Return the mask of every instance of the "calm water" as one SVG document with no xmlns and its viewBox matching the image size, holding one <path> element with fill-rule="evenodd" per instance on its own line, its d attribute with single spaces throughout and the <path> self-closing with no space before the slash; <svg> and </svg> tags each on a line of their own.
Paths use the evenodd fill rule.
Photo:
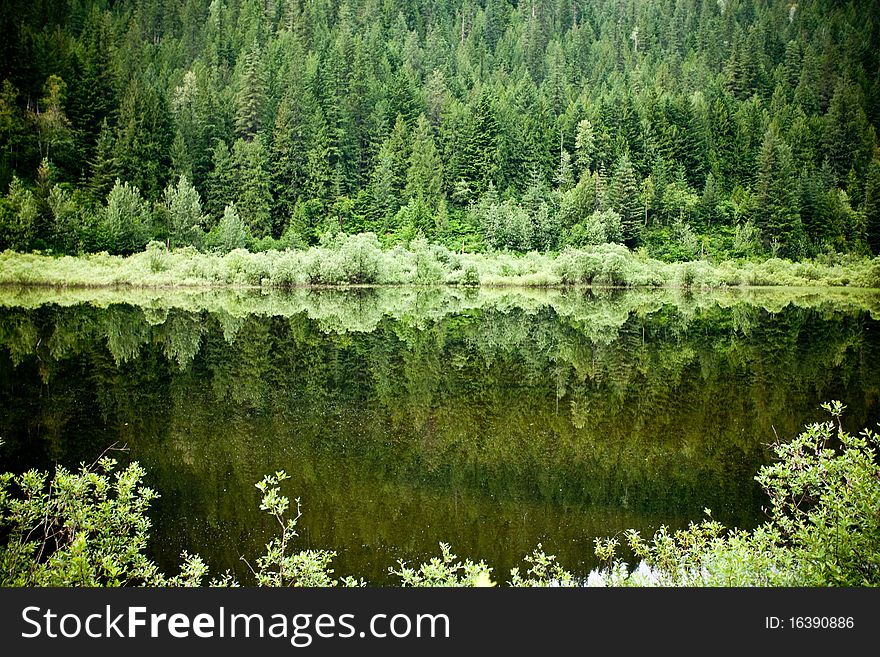
<svg viewBox="0 0 880 657">
<path fill-rule="evenodd" d="M 182 549 L 202 554 L 216 572 L 230 568 L 247 581 L 240 555 L 255 561 L 270 535 L 254 482 L 280 468 L 293 475 L 284 492 L 303 501 L 298 547 L 336 549 L 335 570 L 379 584 L 396 583 L 388 567 L 439 554 L 438 542 L 449 542 L 457 555 L 488 561 L 501 581 L 540 543 L 569 569 L 585 575 L 594 566 L 593 539 L 633 527 L 648 533 L 663 523 L 676 527 L 701 519 L 704 506 L 725 523 L 749 528 L 761 521 L 764 499 L 752 476 L 769 457 L 768 442 L 794 436 L 805 422 L 821 419 L 820 402 L 840 398 L 848 407 L 846 421 L 853 430 L 880 421 L 880 302 L 876 296 L 787 291 L 686 295 L 670 292 L 607 293 L 367 289 L 344 292 L 299 290 L 289 294 L 220 293 L 0 291 L 0 456 L 5 470 L 90 462 L 111 443 L 124 444 L 148 470 L 147 482 L 163 496 L 154 504 L 152 556 L 168 571 L 175 571 Z"/>
</svg>

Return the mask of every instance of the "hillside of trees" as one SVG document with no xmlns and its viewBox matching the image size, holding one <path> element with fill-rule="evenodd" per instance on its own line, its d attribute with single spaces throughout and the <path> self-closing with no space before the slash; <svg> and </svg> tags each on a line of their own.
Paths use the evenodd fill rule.
<svg viewBox="0 0 880 657">
<path fill-rule="evenodd" d="M 373 232 L 386 247 L 422 237 L 457 251 L 551 251 L 614 242 L 668 261 L 704 258 L 809 258 L 834 253 L 880 255 L 880 16 L 875 2 L 728 0 L 317 0 L 4 0 L 0 78 L 0 249 L 77 254 L 102 251 L 125 254 L 141 251 L 151 239 L 207 250 L 298 248 L 321 243 L 327 234 Z"/>
</svg>

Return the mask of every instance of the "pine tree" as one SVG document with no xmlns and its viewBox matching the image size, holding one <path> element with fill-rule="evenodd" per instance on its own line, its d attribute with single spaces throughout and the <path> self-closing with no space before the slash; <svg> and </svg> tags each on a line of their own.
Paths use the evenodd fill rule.
<svg viewBox="0 0 880 657">
<path fill-rule="evenodd" d="M 710 228 L 719 220 L 719 212 L 718 207 L 721 200 L 721 193 L 714 176 L 711 172 L 707 175 L 700 203 L 700 216 L 705 227 Z"/>
<path fill-rule="evenodd" d="M 94 156 L 90 162 L 90 172 L 87 186 L 87 190 L 92 199 L 96 202 L 103 200 L 113 187 L 116 179 L 119 175 L 119 171 L 115 151 L 115 143 L 113 132 L 110 128 L 105 118 L 102 123 L 94 153 Z"/>
<path fill-rule="evenodd" d="M 116 83 L 114 69 L 113 27 L 110 14 L 94 6 L 89 13 L 73 54 L 72 67 L 75 73 L 70 81 L 69 116 L 81 140 L 83 154 L 88 161 L 93 157 L 105 121 L 113 116 L 116 110 L 116 96 L 114 90 Z"/>
<path fill-rule="evenodd" d="M 269 168 L 268 157 L 261 137 L 258 133 L 249 141 L 242 139 L 237 140 L 234 145 L 232 155 L 236 172 L 235 206 L 254 238 L 260 238 L 272 235 L 271 200 Z"/>
<path fill-rule="evenodd" d="M 236 171 L 234 161 L 227 145 L 224 141 L 218 140 L 214 146 L 212 160 L 212 170 L 208 178 L 207 191 L 207 208 L 210 214 L 216 217 L 221 215 L 226 205 L 234 201 L 236 190 Z"/>
<path fill-rule="evenodd" d="M 639 201 L 639 189 L 633 168 L 628 155 L 624 154 L 619 159 L 615 167 L 608 189 L 608 196 L 607 200 L 608 208 L 615 210 L 620 215 L 624 241 L 630 246 L 634 245 L 638 239 L 641 216 L 641 205 Z"/>
<path fill-rule="evenodd" d="M 572 187 L 574 182 L 573 168 L 571 162 L 571 157 L 567 150 L 563 148 L 560 152 L 560 159 L 555 178 L 554 180 L 560 193 L 566 191 Z"/>
<path fill-rule="evenodd" d="M 306 168 L 309 144 L 308 123 L 308 114 L 313 113 L 315 108 L 310 96 L 297 98 L 288 94 L 282 99 L 277 112 L 271 148 L 271 164 L 273 207 L 273 215 L 276 228 L 282 231 L 305 187 L 307 173 Z M 303 113 L 304 107 L 311 111 Z"/>
<path fill-rule="evenodd" d="M 805 236 L 808 242 L 815 246 L 822 244 L 829 236 L 825 213 L 825 192 L 819 175 L 816 171 L 804 169 L 798 179 L 798 198 L 799 212 Z"/>
<path fill-rule="evenodd" d="M 880 161 L 874 159 L 870 164 L 867 175 L 864 198 L 864 215 L 866 240 L 873 254 L 880 255 Z"/>
<path fill-rule="evenodd" d="M 247 141 L 251 141 L 263 127 L 263 123 L 267 91 L 267 85 L 260 51 L 258 46 L 255 42 L 246 53 L 242 55 L 242 63 L 238 77 L 238 86 L 236 94 L 236 113 L 235 124 L 238 136 Z"/>
<path fill-rule="evenodd" d="M 464 146 L 463 160 L 464 168 L 461 178 L 468 183 L 474 196 L 480 197 L 487 189 L 490 183 L 496 184 L 499 167 L 500 126 L 495 111 L 495 102 L 492 93 L 484 89 L 477 98 L 472 109 L 467 141 Z"/>
<path fill-rule="evenodd" d="M 593 160 L 595 141 L 595 136 L 592 124 L 589 120 L 585 119 L 579 122 L 577 126 L 576 136 L 575 159 L 579 175 L 583 176 L 584 172 L 589 173 Z"/>
<path fill-rule="evenodd" d="M 866 157 L 866 145 L 870 148 L 870 142 L 866 142 L 867 120 L 854 84 L 846 79 L 841 79 L 836 86 L 827 112 L 824 138 L 825 150 L 833 171 L 839 181 L 844 180 L 851 167 L 855 167 L 860 171 Z"/>
<path fill-rule="evenodd" d="M 423 199 L 429 208 L 435 208 L 442 195 L 443 165 L 434 142 L 431 126 L 424 114 L 419 114 L 411 139 L 412 148 L 409 158 L 406 179 L 405 197 L 409 199 L 419 197 Z"/>
<path fill-rule="evenodd" d="M 131 80 L 122 101 L 117 128 L 116 153 L 122 178 L 134 185 L 149 198 L 156 198 L 163 190 L 171 168 L 170 150 L 173 139 L 172 121 L 163 96 L 154 83 L 147 77 Z"/>
<path fill-rule="evenodd" d="M 189 245 L 200 247 L 203 239 L 203 227 L 205 223 L 200 196 L 185 175 L 181 175 L 176 185 L 169 184 L 164 193 L 164 207 L 167 218 L 169 239 L 172 247 Z"/>
<path fill-rule="evenodd" d="M 802 227 L 799 213 L 797 194 L 798 186 L 790 148 L 779 136 L 775 128 L 771 126 L 765 134 L 758 161 L 757 204 L 756 225 L 772 245 L 778 245 L 782 254 L 790 255 L 796 253 L 802 233 Z"/>
<path fill-rule="evenodd" d="M 22 113 L 18 106 L 19 91 L 8 79 L 4 79 L 0 85 L 0 188 L 5 188 L 14 176 L 14 172 L 18 167 L 26 149 L 27 135 L 28 130 Z"/>
<path fill-rule="evenodd" d="M 305 180 L 302 198 L 307 201 L 315 201 L 323 206 L 330 199 L 330 188 L 332 176 L 331 161 L 331 145 L 327 126 L 320 110 L 318 107 L 309 122 L 311 140 L 306 158 Z"/>
</svg>

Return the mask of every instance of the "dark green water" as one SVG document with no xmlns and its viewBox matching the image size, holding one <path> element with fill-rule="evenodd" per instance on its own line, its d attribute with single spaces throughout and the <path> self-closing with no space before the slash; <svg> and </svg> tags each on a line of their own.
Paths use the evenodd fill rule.
<svg viewBox="0 0 880 657">
<path fill-rule="evenodd" d="M 220 293 L 1 291 L 0 301 L 0 456 L 5 470 L 90 462 L 111 443 L 124 444 L 148 472 L 147 481 L 163 496 L 154 504 L 152 556 L 168 571 L 175 571 L 182 549 L 203 554 L 215 573 L 229 568 L 248 581 L 240 556 L 257 559 L 273 528 L 258 510 L 259 494 L 253 484 L 275 469 L 290 473 L 284 492 L 303 501 L 298 546 L 335 549 L 335 573 L 361 575 L 374 584 L 396 583 L 388 567 L 439 554 L 438 542 L 449 542 L 457 555 L 488 561 L 501 581 L 540 543 L 571 570 L 585 575 L 595 564 L 592 539 L 633 527 L 648 533 L 663 523 L 677 528 L 702 517 L 704 506 L 725 523 L 747 528 L 761 522 L 764 497 L 752 478 L 769 457 L 768 442 L 794 436 L 806 422 L 824 418 L 819 403 L 838 398 L 848 406 L 846 421 L 851 429 L 877 424 L 880 375 L 880 303 L 876 296 L 789 291 L 711 294 L 472 291 L 385 289 L 349 291 L 296 291 L 290 294 Z"/>
</svg>

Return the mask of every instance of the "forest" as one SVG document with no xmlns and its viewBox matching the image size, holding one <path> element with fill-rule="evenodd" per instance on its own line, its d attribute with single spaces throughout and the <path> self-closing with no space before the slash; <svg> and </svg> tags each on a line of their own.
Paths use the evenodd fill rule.
<svg viewBox="0 0 880 657">
<path fill-rule="evenodd" d="M 1 14 L 0 79 L 0 249 L 53 254 L 137 254 L 155 239 L 170 249 L 188 246 L 211 252 L 288 250 L 324 244 L 336 234 L 374 233 L 383 249 L 426 239 L 455 253 L 551 251 L 616 243 L 662 261 L 870 256 L 880 254 L 880 41 L 876 4 L 868 1 L 662 0 L 95 0 L 6 0 Z"/>
</svg>

